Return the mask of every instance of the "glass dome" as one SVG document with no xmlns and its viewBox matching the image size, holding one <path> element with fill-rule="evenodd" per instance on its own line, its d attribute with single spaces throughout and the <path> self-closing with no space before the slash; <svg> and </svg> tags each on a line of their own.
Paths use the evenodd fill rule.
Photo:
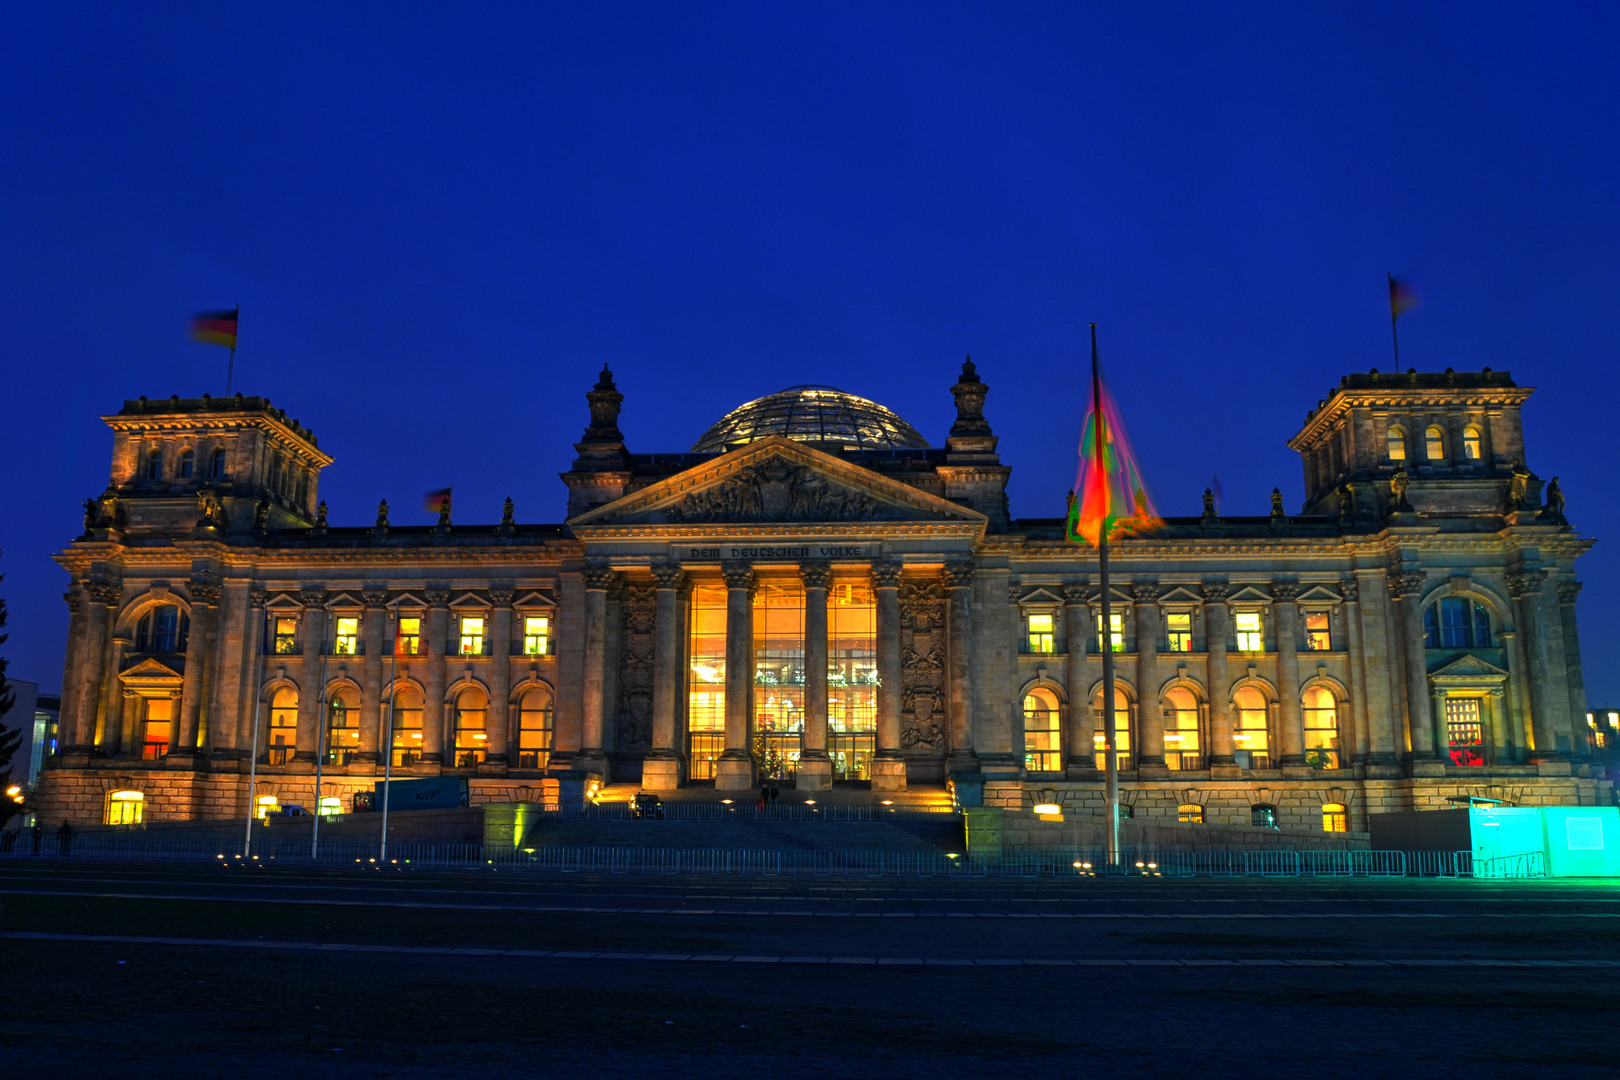
<svg viewBox="0 0 1620 1080">
<path fill-rule="evenodd" d="M 691 448 L 694 453 L 719 452 L 775 434 L 805 443 L 840 449 L 926 449 L 930 445 L 913 427 L 891 410 L 870 400 L 826 386 L 807 385 L 788 388 L 737 407 L 709 428 Z"/>
</svg>

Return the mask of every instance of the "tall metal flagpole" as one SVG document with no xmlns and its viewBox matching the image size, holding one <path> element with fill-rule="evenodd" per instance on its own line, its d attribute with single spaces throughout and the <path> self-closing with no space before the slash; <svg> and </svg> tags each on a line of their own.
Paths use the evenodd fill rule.
<svg viewBox="0 0 1620 1080">
<path fill-rule="evenodd" d="M 315 861 L 318 857 L 319 830 L 322 817 L 323 768 L 326 749 L 328 724 L 326 694 L 326 644 L 324 636 L 326 631 L 326 621 L 324 617 L 317 646 L 322 650 L 320 673 L 321 684 L 317 700 L 317 758 L 314 818 L 312 829 L 311 860 Z"/>
<path fill-rule="evenodd" d="M 228 363 L 226 395 L 230 397 L 232 385 L 234 366 L 234 354 L 236 350 L 236 336 L 233 334 Z M 236 317 L 235 324 L 239 329 L 239 319 L 240 305 L 239 304 L 234 308 Z"/>
<path fill-rule="evenodd" d="M 1115 714 L 1115 680 L 1107 540 L 1108 512 L 1105 506 L 1098 541 L 1101 618 L 1100 648 L 1103 666 L 1103 722 L 1105 730 L 1105 785 L 1109 819 L 1108 862 L 1117 866 L 1120 856 L 1119 785 Z M 1105 430 L 1100 395 L 1100 380 L 1096 323 L 1091 323 L 1094 467 L 1107 485 L 1104 463 Z"/>
<path fill-rule="evenodd" d="M 1396 284 L 1391 273 L 1387 273 L 1389 289 L 1392 329 L 1392 338 L 1394 353 L 1394 359 L 1397 371 L 1399 368 L 1398 332 L 1397 328 L 1398 314 L 1395 301 L 1396 293 Z"/>
<path fill-rule="evenodd" d="M 262 671 L 268 614 L 261 611 L 259 647 L 255 666 L 253 734 L 250 752 L 250 782 L 248 811 L 243 853 L 243 859 L 251 859 L 252 826 L 256 816 L 256 769 L 259 738 L 260 708 L 262 697 Z"/>
<path fill-rule="evenodd" d="M 390 659 L 391 667 L 390 689 L 388 707 L 387 740 L 384 748 L 385 760 L 385 774 L 382 797 L 381 820 L 381 837 L 379 863 L 386 863 L 388 840 L 388 818 L 394 726 L 394 715 L 397 698 L 397 682 L 398 670 L 397 645 Z"/>
</svg>

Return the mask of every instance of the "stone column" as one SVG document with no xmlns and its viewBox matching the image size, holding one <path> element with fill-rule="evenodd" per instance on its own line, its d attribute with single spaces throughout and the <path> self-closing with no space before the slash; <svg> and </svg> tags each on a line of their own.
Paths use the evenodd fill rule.
<svg viewBox="0 0 1620 1080">
<path fill-rule="evenodd" d="M 574 769 L 606 776 L 608 767 L 604 746 L 607 634 L 607 595 L 616 580 L 616 572 L 606 564 L 590 563 L 584 569 L 585 605 L 581 747 L 574 759 Z"/>
<path fill-rule="evenodd" d="M 1067 652 L 1065 673 L 1069 715 L 1066 771 L 1070 779 L 1090 779 L 1096 776 L 1094 715 L 1090 699 L 1086 651 L 1086 644 L 1092 625 L 1088 603 L 1090 587 L 1082 583 L 1066 583 L 1063 588 L 1065 602 L 1064 624 Z"/>
<path fill-rule="evenodd" d="M 1528 662 L 1521 632 L 1504 630 L 1499 635 L 1509 674 L 1504 720 L 1505 740 L 1513 751 L 1511 756 L 1498 759 L 1505 763 L 1511 761 L 1521 763 L 1529 760 L 1534 742 L 1534 737 L 1530 724 L 1531 711 L 1528 694 Z M 1511 601 L 1512 618 L 1516 621 L 1521 617 L 1515 609 L 1520 606 L 1516 601 Z"/>
<path fill-rule="evenodd" d="M 62 594 L 69 609 L 69 623 L 64 661 L 58 737 L 58 753 L 64 753 L 69 743 L 75 741 L 82 692 L 79 684 L 82 677 L 80 669 L 85 629 L 83 614 L 83 598 L 77 586 L 72 586 Z"/>
<path fill-rule="evenodd" d="M 99 748 L 111 748 L 115 752 L 128 735 L 122 719 L 122 707 L 119 700 L 123 687 L 119 674 L 123 669 L 132 644 L 131 638 L 125 633 L 113 632 L 107 645 L 106 669 L 108 673 L 97 712 L 97 728 L 94 739 L 94 745 Z"/>
<path fill-rule="evenodd" d="M 875 640 L 878 683 L 876 701 L 877 745 L 872 767 L 872 787 L 874 791 L 903 791 L 907 785 L 905 763 L 900 750 L 900 714 L 902 671 L 901 658 L 899 595 L 901 565 L 890 562 L 878 562 L 871 567 L 876 611 Z"/>
<path fill-rule="evenodd" d="M 1583 759 L 1589 756 L 1591 744 L 1585 719 L 1587 709 L 1583 669 L 1576 622 L 1576 602 L 1583 583 L 1573 580 L 1565 580 L 1556 583 L 1564 661 L 1563 669 L 1566 673 L 1570 721 L 1573 739 L 1573 751 L 1577 757 Z"/>
<path fill-rule="evenodd" d="M 206 715 L 206 727 L 202 741 L 207 746 L 209 758 L 221 768 L 230 768 L 239 758 L 240 713 L 244 694 L 244 673 L 254 660 L 248 643 L 247 605 L 248 589 L 245 580 L 223 582 L 216 620 L 215 640 Z"/>
<path fill-rule="evenodd" d="M 1500 685 L 1490 689 L 1488 726 L 1489 764 L 1506 764 L 1511 761 L 1510 726 L 1509 712 L 1506 707 L 1506 689 Z"/>
<path fill-rule="evenodd" d="M 1231 686 L 1228 669 L 1228 639 L 1230 624 L 1230 614 L 1227 600 L 1230 594 L 1230 585 L 1224 582 L 1205 582 L 1202 589 L 1204 598 L 1204 626 L 1210 714 L 1210 752 L 1209 761 L 1211 769 L 1231 769 L 1236 776 L 1230 694 Z"/>
<path fill-rule="evenodd" d="M 1405 748 L 1398 745 L 1396 735 L 1399 710 L 1395 671 L 1398 665 L 1390 661 L 1399 654 L 1392 641 L 1389 595 L 1379 570 L 1357 570 L 1354 580 L 1357 588 L 1360 635 L 1366 699 L 1364 709 L 1367 719 L 1367 765 L 1369 778 L 1389 779 L 1399 776 L 1400 751 Z"/>
<path fill-rule="evenodd" d="M 973 566 L 970 561 L 947 563 L 944 572 L 944 583 L 949 595 L 949 658 L 948 675 L 951 748 L 947 768 L 951 774 L 978 774 L 980 765 L 974 750 L 970 706 L 972 690 L 972 618 L 971 613 Z"/>
<path fill-rule="evenodd" d="M 1446 690 L 1434 685 L 1431 689 L 1431 715 L 1435 718 L 1437 729 L 1436 757 L 1443 763 L 1451 764 L 1450 754 L 1451 748 L 1449 730 L 1445 720 L 1445 703 L 1448 696 Z"/>
<path fill-rule="evenodd" d="M 268 702 L 263 698 L 264 654 L 270 645 L 267 605 L 269 594 L 267 589 L 251 584 L 248 591 L 248 621 L 244 631 L 242 679 L 239 684 L 238 726 L 233 740 L 238 761 L 248 761 L 258 753 L 268 722 Z"/>
<path fill-rule="evenodd" d="M 510 762 L 510 748 L 514 742 L 509 705 L 511 677 L 510 655 L 513 632 L 513 602 L 515 591 L 511 585 L 496 585 L 488 589 L 492 604 L 491 619 L 491 655 L 489 679 L 489 697 L 486 724 L 486 758 L 480 770 L 499 773 L 505 771 Z"/>
<path fill-rule="evenodd" d="M 220 585 L 213 581 L 194 579 L 188 584 L 191 603 L 190 627 L 183 670 L 183 687 L 177 722 L 171 726 L 169 759 L 172 764 L 193 766 L 200 746 L 200 724 L 203 704 L 210 681 L 209 659 L 213 654 L 213 632 L 221 590 Z"/>
<path fill-rule="evenodd" d="M 365 608 L 363 615 L 363 643 L 364 655 L 361 665 L 362 692 L 359 719 L 360 736 L 359 749 L 350 762 L 349 772 L 367 774 L 374 772 L 379 761 L 384 722 L 383 669 L 387 615 L 387 588 L 381 585 L 366 585 L 361 592 Z"/>
<path fill-rule="evenodd" d="M 753 711 L 754 661 L 752 622 L 752 602 L 756 581 L 754 570 L 746 564 L 729 563 L 722 567 L 727 586 L 725 714 L 725 750 L 716 762 L 716 789 L 728 791 L 749 790 L 753 785 L 753 764 L 750 745 L 750 723 Z"/>
<path fill-rule="evenodd" d="M 1359 611 L 1359 586 L 1353 577 L 1341 582 L 1343 605 L 1341 610 L 1349 669 L 1349 717 L 1340 717 L 1341 768 L 1350 765 L 1353 757 L 1361 762 L 1369 759 L 1369 739 L 1366 700 L 1367 691 Z M 1347 725 L 1352 733 L 1352 740 L 1347 740 L 1344 735 Z"/>
<path fill-rule="evenodd" d="M 1143 582 L 1133 585 L 1136 650 L 1137 656 L 1135 677 L 1138 699 L 1138 745 L 1137 766 L 1140 776 L 1147 777 L 1167 775 L 1164 754 L 1164 729 L 1163 710 L 1157 696 L 1158 681 L 1156 667 L 1160 614 L 1157 600 L 1162 591 L 1157 584 Z"/>
<path fill-rule="evenodd" d="M 804 647 L 805 664 L 804 725 L 795 786 L 800 790 L 829 790 L 832 785 L 832 763 L 827 751 L 828 733 L 828 619 L 827 596 L 831 570 L 825 562 L 812 562 L 800 566 L 805 598 Z"/>
<path fill-rule="evenodd" d="M 662 564 L 651 567 L 655 583 L 655 639 L 652 712 L 652 747 L 643 764 L 642 786 L 650 790 L 669 791 L 678 788 L 681 775 L 681 753 L 677 745 L 676 718 L 681 677 L 680 597 L 686 574 L 677 564 Z"/>
<path fill-rule="evenodd" d="M 422 659 L 424 669 L 423 690 L 422 742 L 423 752 L 417 770 L 432 774 L 441 771 L 445 758 L 446 730 L 444 700 L 447 676 L 447 652 L 449 648 L 449 589 L 441 586 L 423 590 L 429 607 L 423 637 L 427 653 Z"/>
<path fill-rule="evenodd" d="M 295 736 L 295 752 L 292 761 L 313 763 L 316 759 L 316 748 L 320 717 L 322 654 L 324 647 L 326 589 L 319 587 L 308 587 L 299 592 L 303 609 L 300 625 L 300 650 L 301 656 L 299 686 L 298 724 Z"/>
<path fill-rule="evenodd" d="M 1444 769 L 1437 758 L 1428 676 L 1426 668 L 1425 639 L 1422 621 L 1421 600 L 1426 578 L 1424 571 L 1391 569 L 1388 577 L 1390 590 L 1398 607 L 1403 646 L 1401 653 L 1406 679 L 1407 719 L 1414 775 L 1434 775 L 1437 767 Z"/>
<path fill-rule="evenodd" d="M 1508 588 L 1521 609 L 1523 642 L 1528 661 L 1526 674 L 1531 705 L 1531 722 L 1535 748 L 1531 759 L 1544 775 L 1567 775 L 1572 754 L 1572 744 L 1564 713 L 1567 704 L 1562 689 L 1554 686 L 1558 668 L 1553 647 L 1553 633 L 1545 601 L 1545 588 L 1549 576 L 1544 570 L 1533 568 L 1509 573 Z"/>
<path fill-rule="evenodd" d="M 137 757 L 141 754 L 140 737 L 142 698 L 133 691 L 125 690 L 120 693 L 116 717 L 109 716 L 107 724 L 108 732 L 106 745 L 110 756 Z"/>
<path fill-rule="evenodd" d="M 94 582 L 85 586 L 89 604 L 85 617 L 85 634 L 82 651 L 82 687 L 79 714 L 71 736 L 73 743 L 64 747 L 64 757 L 86 758 L 96 747 L 104 745 L 106 723 L 102 703 L 104 686 L 116 683 L 118 671 L 109 669 L 108 642 L 111 616 L 118 603 L 120 587 L 114 583 Z"/>
<path fill-rule="evenodd" d="M 1303 725 L 1298 658 L 1298 643 L 1300 623 L 1297 601 L 1301 586 L 1292 581 L 1274 581 L 1271 588 L 1275 621 L 1277 665 L 1277 684 L 1279 699 L 1279 766 L 1284 769 L 1305 767 Z"/>
</svg>

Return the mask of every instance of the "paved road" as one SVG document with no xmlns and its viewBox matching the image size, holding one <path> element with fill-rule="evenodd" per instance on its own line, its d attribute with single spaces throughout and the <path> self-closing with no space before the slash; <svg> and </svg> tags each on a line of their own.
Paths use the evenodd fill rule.
<svg viewBox="0 0 1620 1080">
<path fill-rule="evenodd" d="M 189 1031 L 185 1060 L 206 1073 L 241 1035 L 214 1018 L 221 995 L 248 994 L 255 1014 L 266 999 L 235 983 L 324 987 L 385 985 L 400 1015 L 439 1016 L 446 986 L 471 1011 L 454 1025 L 456 1062 L 489 1075 L 530 1075 L 570 1063 L 612 1075 L 709 1076 L 749 1068 L 781 1076 L 884 1076 L 967 1067 L 990 1075 L 1043 1076 L 1076 1066 L 1137 1076 L 1228 1075 L 1332 1063 L 1371 1076 L 1613 1076 L 1612 1034 L 1620 1020 L 1620 889 L 1607 883 L 1374 880 L 967 879 L 865 880 L 149 866 L 19 860 L 0 863 L 0 959 L 61 971 L 61 977 L 114 993 L 133 965 Z M 264 1074 L 349 1075 L 362 1058 L 374 1075 L 445 1075 L 379 1033 L 401 1018 L 328 1001 L 323 1013 L 302 997 L 271 1010 L 310 1008 L 259 1033 Z M 96 1017 L 97 1046 L 126 1041 L 150 1016 Z M 177 1075 L 172 1045 L 158 1059 L 135 1053 L 118 1065 L 123 1075 Z M 445 1046 L 433 1020 L 406 1027 L 405 1040 Z M 43 1030 L 26 1019 L 13 1041 L 27 1061 Z M 514 1000 L 519 1020 L 484 1030 Z M 194 983 L 216 989 L 186 1007 Z"/>
</svg>

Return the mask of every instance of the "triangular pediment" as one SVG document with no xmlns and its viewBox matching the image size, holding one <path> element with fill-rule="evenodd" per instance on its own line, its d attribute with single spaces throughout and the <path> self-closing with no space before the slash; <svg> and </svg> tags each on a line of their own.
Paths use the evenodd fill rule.
<svg viewBox="0 0 1620 1080">
<path fill-rule="evenodd" d="M 461 594 L 448 605 L 453 609 L 485 609 L 490 606 L 489 601 L 475 593 L 467 592 Z"/>
<path fill-rule="evenodd" d="M 1176 585 L 1169 588 L 1159 599 L 1160 604 L 1197 604 L 1202 602 L 1202 597 L 1184 585 Z"/>
<path fill-rule="evenodd" d="M 514 600 L 513 608 L 524 609 L 538 609 L 555 608 L 556 602 L 552 596 L 539 591 L 532 591 Z"/>
<path fill-rule="evenodd" d="M 183 681 L 182 674 L 156 659 L 148 658 L 140 661 L 119 675 L 121 681 L 128 684 L 155 686 L 177 685 Z"/>
<path fill-rule="evenodd" d="M 1311 586 L 1298 597 L 1298 602 L 1305 604 L 1336 604 L 1342 601 L 1341 594 L 1321 584 Z"/>
<path fill-rule="evenodd" d="M 1036 586 L 1019 596 L 1018 603 L 1024 605 L 1049 606 L 1060 606 L 1065 602 L 1060 593 L 1047 586 Z"/>
<path fill-rule="evenodd" d="M 1467 681 L 1472 682 L 1488 682 L 1493 683 L 1505 680 L 1508 675 L 1507 671 L 1473 654 L 1462 654 L 1431 673 L 1430 677 L 1437 682 Z"/>
<path fill-rule="evenodd" d="M 347 592 L 341 591 L 330 596 L 327 601 L 326 606 L 329 610 L 356 609 L 364 607 L 363 601 Z"/>
<path fill-rule="evenodd" d="M 1272 600 L 1271 596 L 1252 585 L 1245 585 L 1232 593 L 1227 602 L 1236 604 L 1251 603 L 1269 604 Z"/>
<path fill-rule="evenodd" d="M 568 524 L 577 531 L 606 526 L 653 525 L 680 527 L 814 525 L 901 522 L 953 523 L 982 532 L 987 519 L 976 511 L 896 481 L 837 457 L 780 436 L 771 435 L 572 519 Z"/>
</svg>

